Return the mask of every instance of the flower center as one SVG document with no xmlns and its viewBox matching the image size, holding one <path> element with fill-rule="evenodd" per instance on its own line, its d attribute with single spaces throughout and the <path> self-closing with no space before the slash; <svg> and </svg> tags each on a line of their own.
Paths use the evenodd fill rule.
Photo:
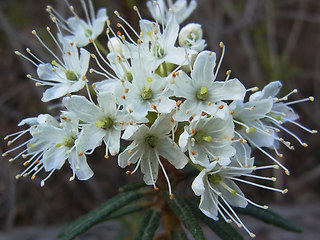
<svg viewBox="0 0 320 240">
<path fill-rule="evenodd" d="M 158 46 L 156 46 L 152 49 L 154 50 L 154 55 L 158 58 L 160 59 L 164 57 L 165 55 L 165 50 L 162 48 Z"/>
<path fill-rule="evenodd" d="M 147 135 L 144 140 L 147 145 L 151 148 L 155 148 L 156 146 L 157 140 L 158 138 L 156 136 L 152 135 Z"/>
<path fill-rule="evenodd" d="M 153 95 L 153 93 L 151 89 L 149 88 L 145 88 L 145 87 L 141 90 L 140 94 L 142 99 L 144 100 L 148 100 L 152 99 Z"/>
<path fill-rule="evenodd" d="M 195 140 L 195 141 L 199 143 L 204 141 L 206 142 L 210 142 L 212 141 L 212 137 L 210 136 L 208 136 L 204 133 L 206 132 L 201 131 L 197 131 L 193 136 L 193 137 Z"/>
<path fill-rule="evenodd" d="M 222 177 L 218 174 L 210 174 L 209 176 L 208 174 L 208 179 L 210 183 L 214 184 L 218 184 L 222 181 Z"/>
<path fill-rule="evenodd" d="M 69 80 L 73 81 L 77 81 L 78 79 L 77 75 L 72 71 L 70 70 L 66 70 L 65 73 L 66 78 Z"/>
<path fill-rule="evenodd" d="M 201 87 L 196 93 L 196 98 L 201 101 L 203 101 L 207 100 L 209 96 L 207 87 Z"/>
<path fill-rule="evenodd" d="M 102 129 L 106 130 L 112 127 L 114 123 L 113 120 L 109 117 L 105 117 L 104 119 L 98 120 L 95 122 L 95 126 L 99 128 L 103 128 Z"/>
<path fill-rule="evenodd" d="M 91 35 L 92 37 L 92 33 L 93 33 L 91 29 L 87 28 L 85 30 L 85 36 L 89 38 Z"/>
<path fill-rule="evenodd" d="M 75 138 L 71 137 L 73 136 L 68 136 L 65 140 L 64 138 L 64 142 L 62 144 L 58 144 L 57 147 L 61 146 L 61 145 L 65 146 L 69 148 L 72 148 L 74 146 Z"/>
</svg>

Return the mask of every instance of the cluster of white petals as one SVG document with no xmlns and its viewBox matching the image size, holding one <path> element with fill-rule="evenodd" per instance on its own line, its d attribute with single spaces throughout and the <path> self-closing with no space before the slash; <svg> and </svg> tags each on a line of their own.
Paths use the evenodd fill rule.
<svg viewBox="0 0 320 240">
<path fill-rule="evenodd" d="M 21 156 L 28 159 L 24 164 L 28 167 L 18 177 L 32 175 L 33 179 L 41 169 L 50 173 L 42 180 L 42 184 L 68 160 L 73 173 L 71 179 L 87 180 L 94 174 L 87 163 L 86 156 L 91 154 L 101 145 L 105 145 L 105 158 L 119 154 L 118 163 L 121 168 L 128 167 L 127 174 L 132 174 L 140 169 L 145 183 L 157 189 L 159 166 L 167 182 L 169 194 L 173 197 L 172 188 L 166 166 L 171 165 L 177 169 L 182 169 L 188 164 L 199 170 L 199 174 L 192 183 L 192 189 L 196 195 L 201 197 L 199 208 L 208 217 L 217 220 L 219 215 L 228 222 L 234 222 L 254 237 L 235 213 L 231 206 L 244 208 L 249 203 L 262 208 L 267 206 L 257 204 L 247 198 L 236 183 L 240 182 L 283 193 L 288 191 L 248 181 L 246 177 L 275 181 L 275 177 L 267 177 L 256 175 L 255 170 L 281 167 L 289 174 L 288 170 L 267 149 L 271 149 L 281 156 L 278 150 L 281 143 L 293 150 L 293 145 L 280 136 L 282 132 L 294 138 L 304 146 L 308 146 L 300 138 L 285 128 L 283 123 L 290 123 L 298 126 L 311 133 L 315 133 L 296 122 L 298 116 L 289 105 L 314 99 L 310 98 L 289 102 L 288 98 L 295 90 L 281 98 L 276 97 L 282 85 L 279 81 L 271 82 L 260 91 L 256 88 L 247 89 L 237 78 L 230 78 L 231 70 L 227 71 L 225 78 L 220 79 L 219 71 L 225 51 L 224 43 L 220 43 L 221 57 L 217 60 L 217 53 L 203 49 L 206 45 L 200 24 L 192 23 L 180 28 L 180 24 L 192 13 L 196 6 L 196 0 L 158 1 L 148 1 L 147 5 L 155 21 L 142 19 L 138 8 L 134 8 L 140 18 L 140 29 L 136 32 L 116 10 L 115 15 L 119 18 L 118 31 L 113 29 L 104 8 L 95 13 L 91 0 L 81 2 L 86 18 L 82 20 L 75 12 L 74 7 L 68 4 L 73 16 L 65 19 L 52 7 L 47 8 L 51 18 L 58 28 L 57 38 L 47 29 L 60 51 L 57 55 L 45 45 L 39 36 L 34 32 L 41 44 L 47 48 L 53 61 L 44 63 L 27 49 L 29 56 L 16 52 L 36 66 L 39 79 L 27 76 L 36 82 L 37 86 L 50 86 L 44 91 L 42 101 L 49 101 L 62 98 L 62 116 L 54 117 L 46 114 L 23 120 L 19 125 L 28 124 L 30 128 L 7 136 L 9 146 L 27 132 L 31 135 L 31 139 L 3 154 L 4 156 L 14 151 L 22 149 L 11 161 Z M 254 148 L 258 149 L 272 160 L 274 165 L 256 166 L 252 154 Z M 106 26 L 108 44 L 100 44 L 98 38 Z M 83 88 L 87 89 L 86 96 L 70 94 L 77 92 Z M 91 54 L 82 47 L 92 44 L 95 51 Z M 94 74 L 104 77 L 101 81 L 92 81 Z M 97 67 L 89 70 L 90 56 Z M 122 141 L 130 144 L 120 152 Z"/>
</svg>

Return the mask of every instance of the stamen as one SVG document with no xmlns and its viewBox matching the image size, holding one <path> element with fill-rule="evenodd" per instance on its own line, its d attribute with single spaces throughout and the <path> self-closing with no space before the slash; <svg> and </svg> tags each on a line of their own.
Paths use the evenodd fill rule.
<svg viewBox="0 0 320 240">
<path fill-rule="evenodd" d="M 273 157 L 267 152 L 260 147 L 256 144 L 250 139 L 249 138 L 247 139 L 251 142 L 249 143 L 252 144 L 254 146 L 267 156 L 276 163 L 283 169 L 284 169 L 284 170 L 287 175 L 291 175 L 290 174 L 289 170 L 285 167 L 277 160 Z"/>
<path fill-rule="evenodd" d="M 310 102 L 314 101 L 314 97 L 310 96 L 310 97 L 298 100 L 285 103 L 284 104 L 288 106 L 291 105 L 298 103 L 306 102 L 307 101 L 312 101 Z"/>
<path fill-rule="evenodd" d="M 252 182 L 237 178 L 233 177 L 229 178 L 229 179 L 237 181 L 251 185 L 262 188 L 273 191 L 283 193 L 283 194 L 287 193 L 288 190 L 286 189 L 283 190 L 267 186 L 259 184 Z"/>
<path fill-rule="evenodd" d="M 220 42 L 219 46 L 222 48 L 222 52 L 218 65 L 216 69 L 216 71 L 214 75 L 214 79 L 216 79 L 217 76 L 221 65 L 222 63 L 223 57 L 224 59 L 225 49 L 225 44 L 224 46 L 223 42 Z"/>
</svg>

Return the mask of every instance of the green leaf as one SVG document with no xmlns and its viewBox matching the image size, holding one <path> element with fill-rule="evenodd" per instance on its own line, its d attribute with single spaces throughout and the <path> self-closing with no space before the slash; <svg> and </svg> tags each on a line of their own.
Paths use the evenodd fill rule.
<svg viewBox="0 0 320 240">
<path fill-rule="evenodd" d="M 225 222 L 223 218 L 221 217 L 220 216 L 218 221 L 216 221 L 210 218 L 203 214 L 195 203 L 195 202 L 187 198 L 187 202 L 197 218 L 198 218 L 204 223 L 214 232 L 223 240 L 231 240 L 229 239 L 236 240 L 242 240 L 244 239 L 236 229 L 232 227 L 229 223 Z"/>
<path fill-rule="evenodd" d="M 119 192 L 124 192 L 136 190 L 142 187 L 146 186 L 147 185 L 143 182 L 145 181 L 139 181 L 141 182 L 130 183 L 132 184 L 127 184 L 119 188 Z"/>
<path fill-rule="evenodd" d="M 201 228 L 198 223 L 192 211 L 189 206 L 183 198 L 178 196 L 179 195 L 175 195 L 173 199 L 170 199 L 168 193 L 166 192 L 162 192 L 162 195 L 165 200 L 173 211 L 178 217 L 184 226 L 193 236 L 196 240 L 205 240 L 204 235 Z"/>
<path fill-rule="evenodd" d="M 287 230 L 295 232 L 302 232 L 302 229 L 293 223 L 284 218 L 276 213 L 269 210 L 262 209 L 255 206 L 251 204 L 247 204 L 249 205 L 245 208 L 234 208 L 234 210 L 238 213 L 252 216 L 263 221 L 264 222 L 274 225 Z"/>
<path fill-rule="evenodd" d="M 93 226 L 98 223 L 104 218 L 117 210 L 130 203 L 142 197 L 144 195 L 139 192 L 126 192 L 117 195 L 107 201 L 97 208 L 84 215 L 73 222 L 62 230 L 58 237 L 63 240 L 72 240 L 77 236 Z"/>
<path fill-rule="evenodd" d="M 134 239 L 135 240 L 152 240 L 156 231 L 158 227 L 160 222 L 161 213 L 159 210 L 153 209 L 149 209 L 144 215 L 140 223 L 140 226 L 138 231 Z"/>
<path fill-rule="evenodd" d="M 171 232 L 172 236 L 172 240 L 188 240 L 188 239 L 183 229 L 176 229 Z"/>
<path fill-rule="evenodd" d="M 130 214 L 135 212 L 140 211 L 144 209 L 144 206 L 141 205 L 139 201 L 138 203 L 131 204 L 123 207 L 113 212 L 109 215 L 103 219 L 102 218 L 101 222 L 106 221 L 117 218 Z"/>
</svg>

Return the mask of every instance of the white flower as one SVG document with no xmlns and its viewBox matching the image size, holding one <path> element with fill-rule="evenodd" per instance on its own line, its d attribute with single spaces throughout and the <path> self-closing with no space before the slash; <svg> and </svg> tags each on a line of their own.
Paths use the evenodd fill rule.
<svg viewBox="0 0 320 240">
<path fill-rule="evenodd" d="M 108 158 L 108 152 L 115 156 L 119 151 L 120 147 L 120 138 L 121 132 L 129 123 L 130 118 L 124 110 L 120 110 L 117 106 L 115 97 L 110 93 L 101 93 L 97 95 L 98 106 L 88 100 L 83 96 L 73 96 L 64 98 L 63 103 L 68 110 L 79 119 L 83 121 L 81 134 L 78 139 L 78 143 L 86 147 L 86 149 L 93 149 L 93 150 L 103 142 L 106 146 L 106 150 L 105 157 Z"/>
<path fill-rule="evenodd" d="M 42 169 L 49 173 L 47 177 L 41 181 L 41 186 L 43 186 L 48 178 L 52 175 L 54 171 L 61 168 L 67 159 L 68 159 L 74 175 L 69 180 L 73 180 L 76 175 L 79 180 L 86 180 L 92 177 L 93 173 L 87 163 L 86 158 L 83 152 L 87 150 L 86 148 L 77 142 L 79 134 L 78 129 L 78 119 L 71 120 L 69 117 L 61 116 L 62 122 L 60 123 L 49 115 L 39 115 L 38 118 L 32 118 L 26 119 L 18 125 L 29 124 L 35 124 L 28 130 L 31 134 L 32 138 L 23 144 L 7 152 L 7 153 L 23 146 L 27 145 L 27 148 L 21 152 L 14 158 L 11 160 L 15 160 L 17 156 L 23 156 L 23 158 L 31 157 L 23 164 L 28 167 L 20 174 L 16 178 L 23 176 L 25 177 L 31 174 L 33 180 Z"/>
<path fill-rule="evenodd" d="M 178 38 L 180 47 L 184 47 L 193 50 L 197 52 L 203 51 L 206 46 L 205 40 L 203 38 L 203 34 L 201 24 L 191 23 L 181 29 L 179 33 L 179 38 Z"/>
<path fill-rule="evenodd" d="M 175 101 L 170 99 L 171 93 L 167 87 L 167 83 L 166 79 L 154 73 L 149 69 L 147 64 L 143 62 L 143 60 L 138 59 L 132 63 L 132 82 L 126 81 L 119 88 L 116 92 L 116 95 L 118 98 L 119 103 L 123 104 L 130 111 L 137 121 L 143 121 L 146 116 L 148 112 L 170 113 L 171 111 L 176 105 Z"/>
<path fill-rule="evenodd" d="M 65 30 L 72 34 L 66 36 L 67 39 L 75 43 L 77 47 L 83 47 L 89 44 L 91 40 L 95 40 L 102 32 L 104 29 L 105 23 L 108 19 L 106 11 L 106 8 L 99 9 L 96 16 L 91 0 L 89 0 L 89 8 L 88 10 L 87 5 L 84 0 L 80 0 L 85 14 L 86 16 L 86 20 L 81 19 L 73 10 L 73 7 L 71 6 L 74 16 L 64 20 L 60 15 L 56 14 L 56 11 L 50 6 L 46 8 L 52 18 Z"/>
<path fill-rule="evenodd" d="M 190 125 L 185 127 L 184 131 L 181 135 L 179 139 L 179 144 L 183 151 L 188 150 L 189 156 L 194 164 L 198 164 L 205 167 L 211 162 L 216 161 L 221 165 L 228 165 L 230 162 L 230 157 L 235 156 L 235 149 L 231 145 L 233 140 L 234 132 L 234 127 L 233 122 L 230 116 L 226 119 L 223 119 L 215 117 L 206 118 L 202 118 L 198 120 L 193 120 Z"/>
<path fill-rule="evenodd" d="M 189 4 L 188 5 L 187 0 L 176 0 L 173 4 L 172 0 L 167 0 L 167 6 L 164 0 L 160 0 L 154 1 L 150 0 L 147 2 L 147 6 L 153 18 L 157 21 L 162 24 L 166 24 L 172 13 L 170 12 L 173 12 L 179 24 L 181 23 L 190 16 L 197 6 L 197 4 L 196 0 L 191 0 Z"/>
<path fill-rule="evenodd" d="M 314 99 L 312 97 L 292 102 L 288 102 L 284 103 L 292 93 L 296 92 L 296 89 L 287 95 L 280 99 L 275 97 L 278 93 L 282 85 L 279 81 L 274 81 L 265 86 L 263 90 L 255 93 L 251 95 L 248 102 L 236 101 L 231 104 L 230 107 L 236 127 L 236 131 L 238 135 L 248 141 L 252 147 L 256 147 L 262 152 L 284 169 L 288 175 L 290 171 L 286 168 L 277 160 L 260 147 L 267 147 L 273 149 L 280 158 L 282 154 L 278 152 L 279 143 L 282 143 L 289 148 L 293 150 L 294 148 L 291 143 L 278 136 L 278 133 L 282 130 L 296 139 L 301 145 L 306 147 L 308 145 L 301 141 L 300 138 L 293 133 L 282 126 L 284 122 L 289 122 L 294 124 L 311 133 L 316 133 L 317 131 L 308 129 L 294 121 L 298 118 L 298 116 L 289 105 L 300 102 L 312 100 Z"/>
<path fill-rule="evenodd" d="M 180 106 L 180 109 L 174 117 L 178 121 L 183 121 L 193 119 L 199 119 L 203 112 L 214 116 L 218 116 L 224 119 L 228 114 L 227 105 L 222 100 L 243 100 L 246 90 L 246 89 L 238 79 L 229 79 L 229 74 L 225 81 L 215 81 L 219 67 L 219 65 L 215 73 L 214 72 L 216 57 L 215 52 L 203 51 L 196 58 L 193 69 L 191 72 L 191 79 L 185 72 L 181 71 L 177 73 L 173 73 L 173 77 L 170 81 L 172 90 L 174 91 L 174 95 L 178 97 L 182 97 L 186 99 Z"/>
<path fill-rule="evenodd" d="M 66 94 L 78 91 L 86 85 L 87 81 L 86 74 L 88 69 L 90 57 L 90 53 L 81 47 L 80 52 L 80 56 L 78 49 L 74 44 L 74 43 L 67 40 L 59 33 L 58 38 L 61 45 L 57 45 L 61 51 L 62 57 L 61 61 L 56 55 L 52 55 L 57 59 L 50 63 L 46 63 L 42 62 L 38 65 L 30 59 L 23 55 L 19 52 L 16 52 L 17 55 L 22 56 L 37 66 L 37 72 L 39 79 L 34 78 L 29 74 L 26 76 L 30 79 L 35 81 L 37 86 L 52 86 L 43 93 L 42 101 L 47 102 L 61 97 L 66 95 Z M 37 31 L 33 31 L 33 34 L 41 41 L 36 32 Z M 29 49 L 27 49 L 28 53 L 34 56 Z M 53 54 L 50 49 L 46 46 L 47 49 Z M 36 59 L 40 61 L 37 57 Z"/>
<path fill-rule="evenodd" d="M 240 182 L 285 194 L 288 190 L 286 189 L 282 190 L 259 184 L 245 180 L 239 177 L 243 176 L 272 181 L 277 180 L 273 177 L 266 177 L 253 175 L 251 172 L 260 168 L 253 166 L 253 158 L 247 158 L 247 162 L 246 167 L 241 167 L 237 161 L 233 162 L 227 166 L 220 166 L 217 162 L 213 162 L 208 166 L 202 170 L 192 183 L 192 189 L 197 196 L 201 196 L 199 207 L 202 212 L 207 216 L 215 220 L 218 220 L 218 214 L 223 217 L 224 220 L 229 223 L 233 221 L 240 227 L 242 227 L 248 232 L 251 237 L 256 236 L 250 232 L 240 219 L 232 208 L 232 206 L 244 208 L 247 206 L 248 202 L 260 208 L 267 209 L 268 207 L 257 204 L 246 198 L 240 188 L 236 184 L 235 182 Z M 240 159 L 244 160 L 244 151 L 240 152 Z M 260 169 L 270 168 L 274 168 L 274 166 L 264 166 Z M 243 166 L 244 162 L 241 163 Z"/>
<path fill-rule="evenodd" d="M 180 149 L 178 145 L 167 135 L 173 130 L 174 124 L 172 121 L 172 113 L 170 114 L 160 114 L 153 124 L 150 128 L 145 125 L 141 125 L 137 128 L 128 128 L 123 135 L 123 139 L 134 141 L 119 155 L 118 162 L 119 166 L 123 168 L 128 166 L 131 164 L 136 164 L 135 170 L 127 172 L 132 174 L 140 167 L 142 172 L 144 175 L 144 180 L 147 185 L 153 185 L 157 190 L 156 183 L 158 176 L 158 169 L 160 165 L 168 183 L 169 191 L 171 196 L 171 187 L 169 179 L 163 166 L 163 160 L 160 159 L 161 156 L 168 160 L 175 168 L 182 169 L 188 163 L 188 159 Z"/>
<path fill-rule="evenodd" d="M 168 22 L 164 27 L 160 27 L 158 23 L 152 22 L 148 20 L 142 19 L 140 20 L 141 36 L 138 44 L 132 43 L 127 43 L 123 49 L 123 53 L 126 58 L 143 59 L 143 61 L 148 67 L 152 71 L 157 69 L 160 64 L 165 62 L 180 65 L 186 64 L 186 52 L 184 48 L 179 47 L 175 47 L 175 43 L 178 37 L 179 25 L 172 14 Z M 160 30 L 165 29 L 162 31 Z"/>
</svg>

